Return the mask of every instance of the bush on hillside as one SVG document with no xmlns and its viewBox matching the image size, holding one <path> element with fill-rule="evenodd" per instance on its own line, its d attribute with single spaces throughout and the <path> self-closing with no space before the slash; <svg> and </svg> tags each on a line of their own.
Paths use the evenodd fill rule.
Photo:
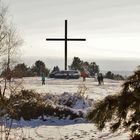
<svg viewBox="0 0 140 140">
<path fill-rule="evenodd" d="M 83 102 L 85 107 L 86 105 L 86 103 L 85 103 L 83 98 L 79 96 L 80 97 L 74 95 L 70 98 L 73 99 L 75 100 L 75 101 L 73 105 L 70 105 L 68 104 L 70 97 L 70 94 L 67 94 L 68 97 L 69 95 L 69 98 L 66 98 L 65 102 L 64 103 L 64 99 L 67 96 L 65 94 L 65 97 L 62 94 L 61 96 L 57 95 L 56 96 L 48 94 L 44 96 L 42 96 L 34 91 L 30 90 L 21 90 L 18 94 L 14 95 L 11 95 L 8 101 L 7 100 L 7 105 L 6 110 L 7 108 L 7 114 L 8 114 L 10 118 L 14 119 L 19 120 L 22 118 L 25 120 L 37 119 L 37 118 L 45 116 L 48 117 L 54 117 L 63 118 L 63 119 L 67 118 L 71 119 L 80 118 L 84 116 L 82 112 L 83 111 L 76 111 L 72 108 L 69 106 L 74 107 L 75 104 L 76 106 L 76 100 L 82 101 L 82 104 Z M 62 100 L 62 96 L 64 97 Z M 78 99 L 79 98 L 81 99 Z"/>
<path fill-rule="evenodd" d="M 121 75 L 112 73 L 111 71 L 108 71 L 105 75 L 104 77 L 109 79 L 116 80 L 124 80 L 124 77 Z"/>
<path fill-rule="evenodd" d="M 110 122 L 110 130 L 113 132 L 119 130 L 117 129 L 122 127 L 127 129 L 130 130 L 131 134 L 131 140 L 135 140 L 139 139 L 140 135 L 140 67 L 135 73 L 126 80 L 122 86 L 123 87 L 121 92 L 117 95 L 108 96 L 103 100 L 96 103 L 95 108 L 88 114 L 87 118 L 92 122 L 96 124 L 98 128 L 102 130 L 107 122 Z"/>
<path fill-rule="evenodd" d="M 43 100 L 40 95 L 33 91 L 29 90 L 21 90 L 18 94 L 14 95 L 11 95 L 9 99 L 9 104 L 8 102 L 7 110 L 9 117 L 13 119 L 20 120 L 22 117 L 25 120 L 37 119 L 38 117 L 43 115 L 44 113 L 46 103 Z"/>
</svg>

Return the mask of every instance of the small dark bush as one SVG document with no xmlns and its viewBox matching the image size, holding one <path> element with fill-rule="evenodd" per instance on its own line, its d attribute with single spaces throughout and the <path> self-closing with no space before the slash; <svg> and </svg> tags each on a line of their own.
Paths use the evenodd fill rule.
<svg viewBox="0 0 140 140">
<path fill-rule="evenodd" d="M 9 103 L 7 107 L 8 113 L 11 118 L 19 120 L 22 118 L 25 120 L 36 119 L 40 116 L 43 115 L 45 107 L 45 102 L 41 97 L 41 96 L 33 91 L 25 90 L 23 90 L 19 92 L 20 93 L 16 95 L 12 95 L 9 100 Z"/>
</svg>

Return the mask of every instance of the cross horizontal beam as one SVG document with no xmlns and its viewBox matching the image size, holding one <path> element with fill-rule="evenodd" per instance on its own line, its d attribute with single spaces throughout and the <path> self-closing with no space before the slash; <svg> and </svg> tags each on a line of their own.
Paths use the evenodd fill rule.
<svg viewBox="0 0 140 140">
<path fill-rule="evenodd" d="M 86 39 L 80 39 L 76 38 L 78 39 L 74 38 L 66 38 L 68 39 L 62 38 L 47 38 L 46 41 L 66 41 L 64 40 L 71 41 L 86 41 Z"/>
<path fill-rule="evenodd" d="M 65 34 L 64 38 L 46 38 L 46 41 L 64 41 L 65 45 L 65 70 L 67 70 L 67 45 L 68 41 L 86 41 L 86 39 L 80 38 L 68 38 L 68 37 L 67 33 L 68 35 L 67 28 L 67 20 L 65 20 Z"/>
</svg>

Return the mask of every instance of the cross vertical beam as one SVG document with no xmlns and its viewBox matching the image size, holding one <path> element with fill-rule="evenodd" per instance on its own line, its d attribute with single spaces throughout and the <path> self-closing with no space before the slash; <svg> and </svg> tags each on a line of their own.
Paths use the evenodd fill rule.
<svg viewBox="0 0 140 140">
<path fill-rule="evenodd" d="M 67 20 L 65 20 L 65 70 L 67 70 Z"/>
<path fill-rule="evenodd" d="M 65 50 L 65 60 L 64 65 L 66 71 L 67 69 L 67 42 L 70 41 L 86 41 L 86 39 L 72 38 L 68 38 L 67 33 L 68 35 L 67 28 L 67 20 L 65 20 L 65 34 L 64 38 L 46 38 L 46 41 L 64 41 L 65 45 L 64 50 L 65 48 L 64 52 Z"/>
</svg>

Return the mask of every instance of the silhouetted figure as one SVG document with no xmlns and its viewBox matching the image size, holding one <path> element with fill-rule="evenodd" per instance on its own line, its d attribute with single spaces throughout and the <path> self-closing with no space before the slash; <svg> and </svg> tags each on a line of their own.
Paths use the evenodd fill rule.
<svg viewBox="0 0 140 140">
<path fill-rule="evenodd" d="M 104 79 L 102 74 L 101 72 L 100 77 L 101 83 L 104 84 L 103 78 Z"/>
<path fill-rule="evenodd" d="M 98 84 L 101 85 L 100 75 L 97 76 Z"/>
<path fill-rule="evenodd" d="M 102 73 L 99 73 L 97 77 L 98 83 L 100 86 L 102 82 L 103 84 L 104 82 L 103 81 L 103 77 Z"/>
<path fill-rule="evenodd" d="M 42 80 L 42 85 L 45 85 L 45 74 L 42 74 L 42 78 L 41 76 Z"/>
</svg>

